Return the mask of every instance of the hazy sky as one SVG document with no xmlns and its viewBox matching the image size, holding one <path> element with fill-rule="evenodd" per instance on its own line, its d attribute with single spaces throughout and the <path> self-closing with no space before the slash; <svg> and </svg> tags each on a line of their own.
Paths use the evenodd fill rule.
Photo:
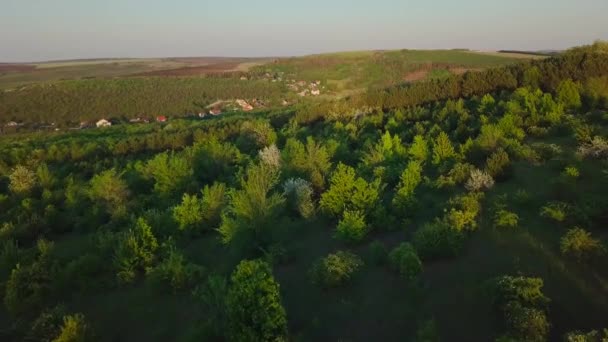
<svg viewBox="0 0 608 342">
<path fill-rule="evenodd" d="M 280 56 L 344 50 L 406 48 L 534 49 L 559 49 L 591 42 L 596 39 L 608 39 L 608 0 L 328 0 L 64 0 L 0 0 L 0 61 L 26 61 L 75 58 L 183 56 Z"/>
</svg>

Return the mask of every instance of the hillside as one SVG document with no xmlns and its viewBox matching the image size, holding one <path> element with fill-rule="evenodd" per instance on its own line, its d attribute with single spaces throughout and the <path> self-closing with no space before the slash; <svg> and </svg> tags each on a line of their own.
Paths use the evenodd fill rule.
<svg viewBox="0 0 608 342">
<path fill-rule="evenodd" d="M 34 65 L 4 66 L 7 73 L 0 77 L 0 88 L 7 87 L 0 94 L 0 123 L 5 124 L 10 121 L 27 124 L 23 129 L 49 125 L 54 122 L 61 128 L 72 127 L 80 122 L 111 118 L 125 121 L 135 117 L 163 115 L 178 117 L 204 111 L 214 102 L 241 99 L 246 101 L 265 103 L 257 109 L 280 108 L 287 105 L 323 100 L 332 100 L 359 93 L 368 89 L 379 89 L 399 84 L 446 79 L 469 71 L 476 72 L 491 67 L 516 63 L 533 57 L 518 58 L 458 50 L 426 51 L 403 50 L 342 53 L 272 60 L 206 58 L 147 60 L 66 61 Z M 35 82 L 30 85 L 12 87 L 10 86 Z"/>
<path fill-rule="evenodd" d="M 508 341 L 599 341 L 607 337 L 608 297 L 608 210 L 608 49 L 600 43 L 571 50 L 558 56 L 503 66 L 500 60 L 467 52 L 436 54 L 433 61 L 452 74 L 416 83 L 382 83 L 396 76 L 387 69 L 377 70 L 378 78 L 366 78 L 357 73 L 371 58 L 426 61 L 431 57 L 411 52 L 364 53 L 285 60 L 253 69 L 247 80 L 224 78 L 143 78 L 68 81 L 1 94 L 2 108 L 25 108 L 19 118 L 72 120 L 68 108 L 109 109 L 122 115 L 168 108 L 177 113 L 193 98 L 209 101 L 227 92 L 243 98 L 258 96 L 280 99 L 291 91 L 286 84 L 263 79 L 281 77 L 324 82 L 346 76 L 373 89 L 346 97 L 216 116 L 209 119 L 173 118 L 166 123 L 126 124 L 100 129 L 0 135 L 0 335 L 0 341 L 44 341 L 71 334 L 95 341 Z M 385 61 L 374 65 L 412 73 L 418 68 Z M 484 70 L 457 75 L 453 68 L 477 68 L 483 64 Z M 342 75 L 335 60 L 354 59 Z"/>
</svg>

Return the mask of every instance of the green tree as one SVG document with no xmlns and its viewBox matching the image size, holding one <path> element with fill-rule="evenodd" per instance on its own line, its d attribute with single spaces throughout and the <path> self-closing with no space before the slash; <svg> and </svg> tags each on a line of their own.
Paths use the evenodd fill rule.
<svg viewBox="0 0 608 342">
<path fill-rule="evenodd" d="M 226 301 L 229 329 L 228 336 L 231 341 L 251 342 L 256 341 L 275 341 L 287 339 L 287 322 L 286 313 L 281 303 L 279 285 L 274 279 L 270 265 L 262 260 L 244 260 L 239 263 L 232 275 Z"/>
<path fill-rule="evenodd" d="M 380 191 L 380 180 L 369 183 L 360 177 L 356 177 L 355 168 L 340 163 L 332 175 L 330 188 L 321 195 L 320 206 L 323 211 L 331 216 L 338 217 L 342 216 L 344 210 L 361 211 L 364 213 L 371 213 L 379 201 Z"/>
<path fill-rule="evenodd" d="M 232 191 L 229 195 L 230 200 L 219 230 L 224 243 L 229 243 L 240 234 L 248 234 L 256 245 L 264 244 L 267 237 L 265 234 L 272 225 L 271 223 L 285 202 L 284 194 L 276 193 L 272 193 L 272 191 L 278 183 L 280 175 L 277 169 L 263 164 L 251 165 L 247 170 L 246 175 L 240 179 L 241 189 Z"/>
<path fill-rule="evenodd" d="M 576 83 L 569 79 L 568 79 L 561 82 L 558 86 L 556 91 L 557 95 L 558 102 L 565 106 L 566 108 L 574 110 L 580 108 L 582 104 L 581 100 L 580 91 L 580 86 Z"/>
<path fill-rule="evenodd" d="M 151 228 L 143 218 L 138 218 L 133 227 L 123 234 L 116 248 L 114 261 L 118 271 L 117 275 L 120 280 L 124 282 L 132 282 L 135 278 L 137 273 L 147 271 L 153 264 L 156 258 L 156 252 L 159 247 L 157 240 L 153 233 Z"/>
<path fill-rule="evenodd" d="M 402 173 L 399 185 L 397 186 L 397 190 L 393 199 L 393 203 L 397 208 L 404 209 L 408 207 L 414 200 L 414 194 L 416 189 L 422 181 L 422 167 L 419 161 L 414 160 L 409 162 L 406 168 Z"/>
<path fill-rule="evenodd" d="M 184 190 L 193 181 L 193 170 L 189 162 L 184 156 L 174 153 L 165 152 L 157 155 L 147 163 L 145 169 L 146 175 L 150 177 L 155 181 L 154 188 L 158 193 L 165 196 L 174 194 Z"/>
<path fill-rule="evenodd" d="M 186 230 L 199 230 L 203 222 L 203 211 L 202 200 L 195 195 L 184 194 L 182 198 L 182 203 L 173 208 L 173 217 L 179 225 L 179 229 L 183 231 Z"/>
<path fill-rule="evenodd" d="M 126 203 L 130 194 L 127 183 L 122 179 L 122 175 L 114 169 L 110 169 L 94 176 L 91 180 L 88 192 L 89 197 L 94 201 L 98 201 L 111 213 L 115 214 L 126 213 Z"/>
<path fill-rule="evenodd" d="M 438 136 L 433 143 L 433 164 L 437 165 L 451 158 L 456 157 L 456 153 L 448 135 L 444 132 L 441 132 Z"/>
<path fill-rule="evenodd" d="M 363 240 L 367 234 L 368 230 L 368 226 L 365 221 L 365 217 L 363 213 L 359 211 L 353 211 L 345 210 L 342 219 L 338 224 L 336 231 L 336 237 L 342 240 L 349 242 L 357 242 Z"/>
<path fill-rule="evenodd" d="M 416 135 L 410 148 L 409 149 L 409 153 L 412 158 L 423 163 L 428 159 L 429 153 L 429 149 L 428 144 L 425 138 L 421 135 Z"/>
</svg>

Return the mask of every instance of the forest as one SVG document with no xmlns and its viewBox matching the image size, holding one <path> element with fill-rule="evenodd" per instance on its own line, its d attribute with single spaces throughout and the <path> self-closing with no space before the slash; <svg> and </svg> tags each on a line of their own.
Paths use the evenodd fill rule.
<svg viewBox="0 0 608 342">
<path fill-rule="evenodd" d="M 345 98 L 203 120 L 175 119 L 168 124 L 122 125 L 104 129 L 53 133 L 36 132 L 0 135 L 0 340 L 7 341 L 528 341 L 606 341 L 608 337 L 608 195 L 608 45 L 600 42 L 547 58 L 416 83 L 374 89 Z M 153 110 L 168 103 L 177 111 L 187 105 L 177 94 L 198 92 L 199 79 L 128 79 L 103 88 L 106 100 L 89 108 L 111 108 L 116 112 Z M 84 80 L 29 88 L 30 101 L 0 92 L 0 109 L 22 101 L 32 104 L 22 114 L 40 121 L 55 116 L 69 120 L 62 108 L 87 106 L 87 99 L 58 96 L 61 87 L 81 89 L 98 83 Z M 281 91 L 275 83 L 234 83 L 216 77 L 215 84 L 246 98 L 252 88 L 273 96 Z M 157 86 L 167 90 L 167 98 L 137 101 Z"/>
</svg>

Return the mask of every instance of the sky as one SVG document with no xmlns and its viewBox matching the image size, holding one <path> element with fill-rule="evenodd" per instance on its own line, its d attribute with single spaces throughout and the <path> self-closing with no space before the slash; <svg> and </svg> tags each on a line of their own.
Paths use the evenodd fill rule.
<svg viewBox="0 0 608 342">
<path fill-rule="evenodd" d="M 605 19 L 608 12 L 608 0 L 329 0 L 54 0 L 0 0 L 0 62 L 18 62 L 86 58 L 221 56 L 292 56 L 335 51 L 381 49 L 425 49 L 466 48 L 482 50 L 516 49 L 527 50 L 560 49 L 590 43 L 598 39 L 608 40 L 608 24 Z"/>
</svg>

